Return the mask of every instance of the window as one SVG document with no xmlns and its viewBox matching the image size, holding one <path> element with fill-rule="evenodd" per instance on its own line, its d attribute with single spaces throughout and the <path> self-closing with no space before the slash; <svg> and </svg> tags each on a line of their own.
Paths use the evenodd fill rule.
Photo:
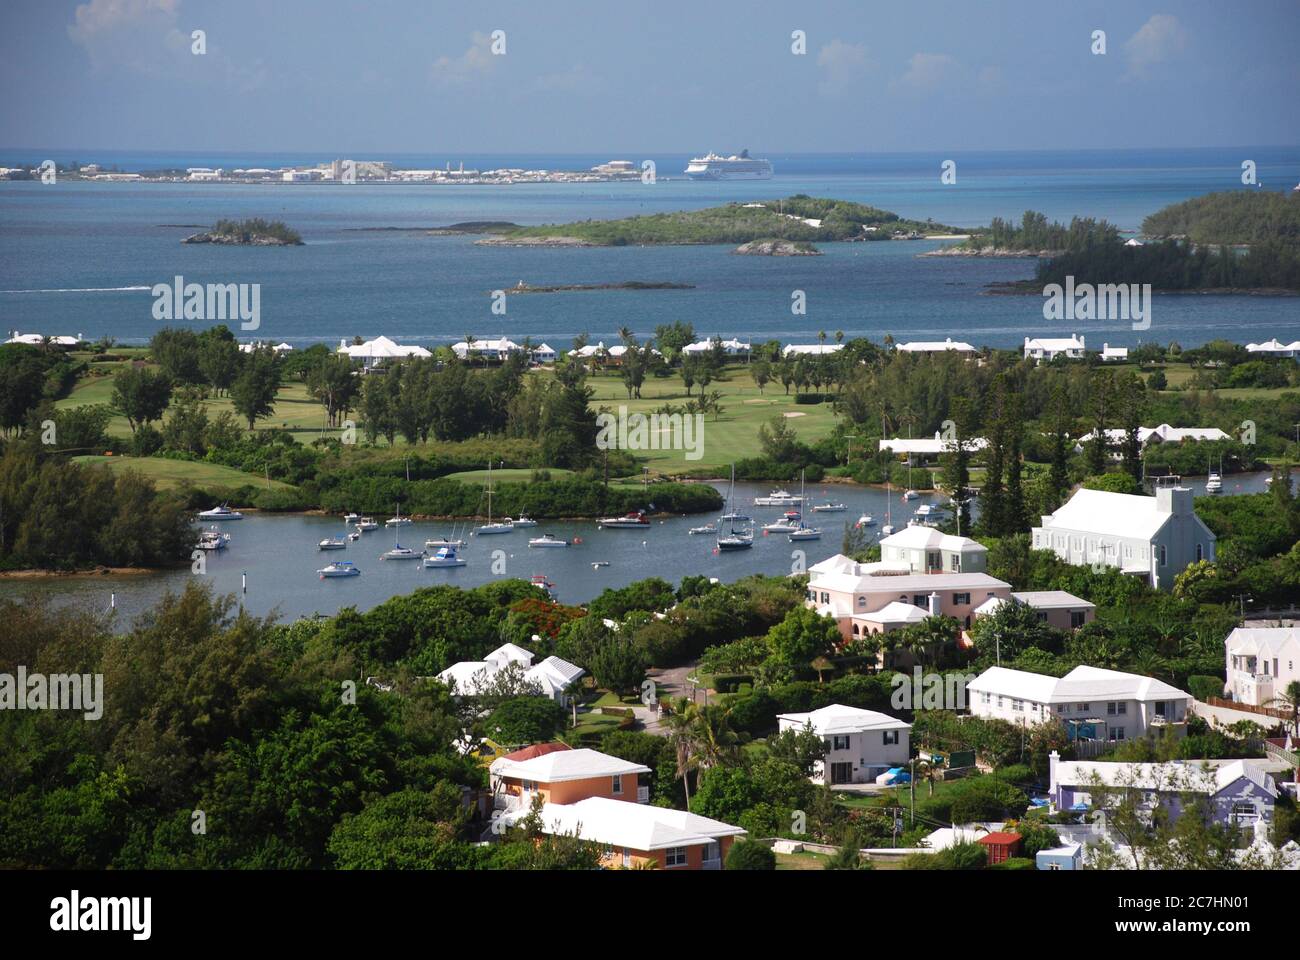
<svg viewBox="0 0 1300 960">
<path fill-rule="evenodd" d="M 832 738 L 831 750 L 847 750 L 850 748 L 849 735 L 834 735 Z"/>
<path fill-rule="evenodd" d="M 953 605 L 969 605 L 971 601 L 971 596 L 969 592 L 965 592 L 961 593 L 953 593 Z"/>
<path fill-rule="evenodd" d="M 1159 545 L 1159 565 L 1162 567 L 1166 566 L 1167 562 L 1167 551 L 1166 546 L 1162 544 L 1163 545 Z"/>
<path fill-rule="evenodd" d="M 991 701 L 991 694 L 988 692 L 981 692 L 981 702 L 984 704 L 989 704 Z"/>
<path fill-rule="evenodd" d="M 1073 630 L 1081 627 L 1085 624 L 1085 613 L 1081 611 L 1070 611 L 1070 625 Z"/>
<path fill-rule="evenodd" d="M 928 595 L 921 593 L 913 595 L 912 602 L 916 607 L 927 608 L 928 606 Z"/>
<path fill-rule="evenodd" d="M 954 572 L 961 572 L 961 562 L 960 555 L 956 554 L 952 554 L 950 557 L 951 570 Z"/>
<path fill-rule="evenodd" d="M 866 605 L 866 596 L 857 596 L 857 606 L 864 608 Z"/>
<path fill-rule="evenodd" d="M 883 745 L 895 745 L 899 743 L 899 730 L 888 730 L 883 732 Z"/>
<path fill-rule="evenodd" d="M 1013 711 L 1020 712 L 1024 710 L 1024 702 L 1019 699 L 1013 699 L 1012 706 Z"/>
<path fill-rule="evenodd" d="M 669 848 L 666 852 L 666 865 L 669 867 L 686 866 L 687 862 L 687 847 L 675 847 Z"/>
<path fill-rule="evenodd" d="M 1087 712 L 1091 710 L 1090 703 L 1077 703 L 1076 706 L 1076 712 Z"/>
<path fill-rule="evenodd" d="M 1107 715 L 1115 715 L 1117 711 L 1117 706 L 1116 702 L 1107 702 Z"/>
<path fill-rule="evenodd" d="M 1200 562 L 1203 558 L 1203 545 L 1199 543 L 1196 546 L 1196 561 Z"/>
<path fill-rule="evenodd" d="M 1116 727 L 1109 730 L 1109 740 L 1113 742 L 1125 741 L 1125 727 Z"/>
<path fill-rule="evenodd" d="M 614 775 L 612 778 L 612 794 L 616 796 L 622 794 L 622 775 Z"/>
<path fill-rule="evenodd" d="M 929 551 L 927 554 L 927 566 L 931 569 L 942 569 L 942 554 L 938 551 Z"/>
</svg>

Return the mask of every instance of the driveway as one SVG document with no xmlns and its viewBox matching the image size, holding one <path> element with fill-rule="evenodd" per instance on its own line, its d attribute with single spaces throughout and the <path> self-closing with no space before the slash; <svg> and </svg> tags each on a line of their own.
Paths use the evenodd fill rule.
<svg viewBox="0 0 1300 960">
<path fill-rule="evenodd" d="M 647 672 L 647 678 L 655 684 L 655 695 L 660 703 L 670 703 L 681 697 L 692 699 L 701 704 L 715 702 L 706 691 L 692 685 L 687 678 L 694 675 L 697 665 L 692 663 L 665 669 L 653 669 Z M 666 737 L 669 733 L 668 725 L 662 722 L 655 707 L 641 704 L 633 708 L 637 717 L 642 723 L 646 732 Z"/>
</svg>

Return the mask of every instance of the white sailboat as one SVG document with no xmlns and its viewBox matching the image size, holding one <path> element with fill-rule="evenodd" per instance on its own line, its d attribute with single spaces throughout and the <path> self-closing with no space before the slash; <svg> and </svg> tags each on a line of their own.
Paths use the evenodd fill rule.
<svg viewBox="0 0 1300 960">
<path fill-rule="evenodd" d="M 905 501 L 911 501 L 919 498 L 920 494 L 911 486 L 912 470 L 912 465 L 910 455 L 908 461 L 908 488 L 901 497 Z M 910 429 L 909 434 L 910 437 Z"/>
<path fill-rule="evenodd" d="M 752 529 L 747 528 L 737 531 L 733 520 L 730 524 L 726 535 L 719 533 L 715 541 L 718 551 L 733 551 L 753 548 L 753 534 Z M 732 507 L 731 511 L 734 515 L 734 463 L 731 469 L 731 483 L 728 501 Z"/>
<path fill-rule="evenodd" d="M 808 527 L 804 525 L 800 516 L 797 521 L 797 525 L 795 530 L 789 532 L 789 541 L 807 541 L 820 539 L 822 530 L 817 527 Z M 804 498 L 804 474 L 801 470 L 801 490 L 800 495 L 801 503 Z"/>
<path fill-rule="evenodd" d="M 491 464 L 489 460 L 488 467 L 487 494 L 487 523 L 477 528 L 476 533 L 482 535 L 505 534 L 514 531 L 514 526 L 512 522 L 492 522 L 492 501 Z"/>
<path fill-rule="evenodd" d="M 887 477 L 886 521 L 885 525 L 881 527 L 881 536 L 890 536 L 896 531 L 892 523 L 892 484 Z"/>
<path fill-rule="evenodd" d="M 400 502 L 396 506 L 396 515 L 386 521 L 386 526 L 392 527 L 409 525 L 413 522 L 409 517 L 403 518 L 400 513 Z"/>
</svg>

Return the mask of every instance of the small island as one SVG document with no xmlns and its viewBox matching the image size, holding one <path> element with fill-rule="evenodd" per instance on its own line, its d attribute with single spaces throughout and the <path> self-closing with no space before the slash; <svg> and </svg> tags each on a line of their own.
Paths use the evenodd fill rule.
<svg viewBox="0 0 1300 960">
<path fill-rule="evenodd" d="M 694 285 L 690 284 L 666 281 L 629 281 L 589 284 L 573 284 L 533 285 L 521 280 L 507 292 L 511 294 L 542 293 L 607 290 L 679 290 L 694 289 Z"/>
<path fill-rule="evenodd" d="M 268 221 L 257 217 L 240 221 L 219 220 L 210 231 L 190 236 L 182 240 L 183 244 L 211 243 L 216 244 L 262 246 L 296 246 L 304 243 L 299 233 L 280 221 Z"/>
<path fill-rule="evenodd" d="M 809 245 L 816 242 L 908 240 L 961 233 L 957 228 L 935 222 L 905 219 L 892 212 L 849 201 L 796 195 L 778 200 L 730 204 L 698 210 L 638 216 L 614 220 L 589 220 L 564 224 L 521 227 L 475 241 L 483 245 L 524 246 L 740 245 L 769 243 L 775 241 Z M 817 252 L 799 248 L 796 252 L 774 252 L 770 255 L 813 255 Z M 765 254 L 761 247 L 746 253 Z"/>
<path fill-rule="evenodd" d="M 821 252 L 811 243 L 804 241 L 794 241 L 779 239 L 765 239 L 747 242 L 734 249 L 731 253 L 739 255 L 764 256 L 820 256 Z"/>
</svg>

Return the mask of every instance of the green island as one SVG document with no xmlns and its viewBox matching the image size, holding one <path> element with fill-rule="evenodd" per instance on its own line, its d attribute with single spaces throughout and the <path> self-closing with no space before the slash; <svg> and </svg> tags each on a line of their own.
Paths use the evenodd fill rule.
<svg viewBox="0 0 1300 960">
<path fill-rule="evenodd" d="M 222 219 L 217 221 L 211 230 L 184 238 L 181 242 L 185 244 L 200 244 L 207 243 L 233 245 L 271 246 L 289 246 L 304 245 L 300 233 L 280 221 L 268 221 L 258 217 L 239 221 Z"/>
<path fill-rule="evenodd" d="M 744 244 L 756 241 L 783 240 L 809 243 L 820 242 L 913 239 L 933 235 L 948 235 L 965 232 L 930 220 L 920 221 L 905 219 L 892 212 L 854 202 L 797 195 L 780 200 L 731 204 L 699 210 L 647 215 L 608 221 L 590 220 L 566 224 L 520 227 L 477 242 L 492 245 L 530 244 L 548 241 L 566 245 L 582 244 L 604 246 L 671 244 Z"/>
</svg>

